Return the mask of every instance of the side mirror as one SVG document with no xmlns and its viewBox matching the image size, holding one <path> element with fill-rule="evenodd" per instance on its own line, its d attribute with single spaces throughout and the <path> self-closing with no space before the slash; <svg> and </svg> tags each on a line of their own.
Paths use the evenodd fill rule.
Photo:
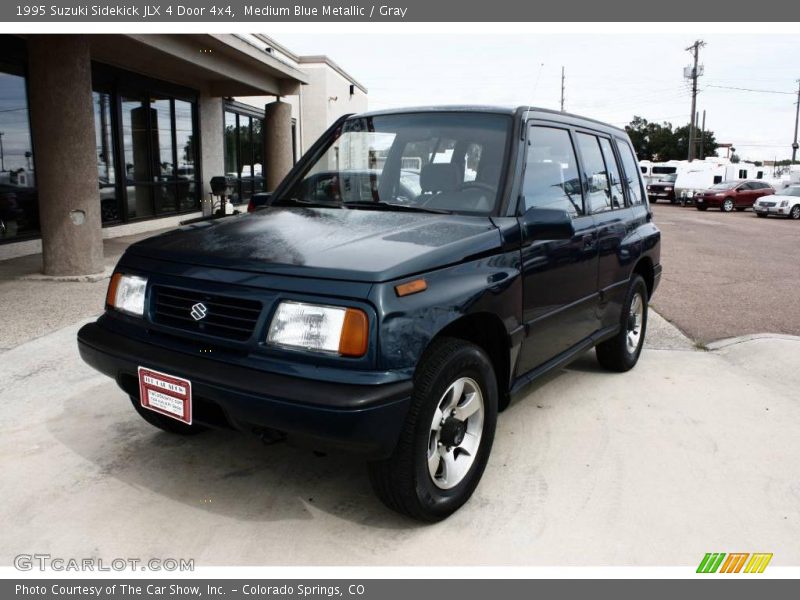
<svg viewBox="0 0 800 600">
<path fill-rule="evenodd" d="M 271 192 L 260 192 L 252 195 L 248 204 L 248 212 L 253 212 L 258 209 L 267 207 L 271 206 L 273 198 Z"/>
<path fill-rule="evenodd" d="M 565 210 L 531 207 L 520 218 L 520 223 L 523 240 L 569 240 L 574 236 L 575 232 L 571 216 Z"/>
</svg>

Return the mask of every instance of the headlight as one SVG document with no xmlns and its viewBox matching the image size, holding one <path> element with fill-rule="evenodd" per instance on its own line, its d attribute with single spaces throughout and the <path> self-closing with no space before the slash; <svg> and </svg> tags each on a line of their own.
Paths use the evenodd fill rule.
<svg viewBox="0 0 800 600">
<path fill-rule="evenodd" d="M 780 207 L 784 208 L 784 207 L 788 206 L 788 201 L 786 200 L 782 201 L 781 200 Z"/>
<path fill-rule="evenodd" d="M 727 194 L 725 193 L 716 193 L 715 196 L 719 197 L 724 196 Z"/>
<path fill-rule="evenodd" d="M 290 301 L 285 301 L 280 303 L 273 317 L 268 331 L 267 342 L 274 345 L 353 357 L 360 357 L 366 353 L 368 340 L 368 319 L 364 311 L 358 309 L 312 304 Z"/>
<path fill-rule="evenodd" d="M 664 190 L 667 191 L 672 191 L 673 188 L 671 187 L 665 187 Z"/>
<path fill-rule="evenodd" d="M 147 286 L 147 279 L 142 277 L 115 273 L 112 277 L 108 290 L 106 299 L 107 305 L 125 313 L 135 316 L 141 317 L 144 311 L 146 284 Z"/>
</svg>

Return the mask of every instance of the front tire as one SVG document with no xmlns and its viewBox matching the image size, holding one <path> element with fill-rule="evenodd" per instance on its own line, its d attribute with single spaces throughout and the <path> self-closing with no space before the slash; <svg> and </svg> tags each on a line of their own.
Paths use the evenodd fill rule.
<svg viewBox="0 0 800 600">
<path fill-rule="evenodd" d="M 205 427 L 195 424 L 190 425 L 176 420 L 153 411 L 142 406 L 138 397 L 131 395 L 130 399 L 137 413 L 147 422 L 151 425 L 166 432 L 179 435 L 195 435 L 207 430 Z"/>
<path fill-rule="evenodd" d="M 733 211 L 735 207 L 735 203 L 733 198 L 727 197 L 722 203 L 720 209 L 723 212 L 729 213 Z"/>
<path fill-rule="evenodd" d="M 443 338 L 434 342 L 421 359 L 415 378 L 411 404 L 402 433 L 392 456 L 387 459 L 370 463 L 369 474 L 374 491 L 389 508 L 421 521 L 434 522 L 444 519 L 461 507 L 470 497 L 479 483 L 489 457 L 494 437 L 498 404 L 497 382 L 491 361 L 481 348 L 469 342 L 453 338 Z"/>
<path fill-rule="evenodd" d="M 789 214 L 789 218 L 790 218 L 794 220 L 800 220 L 800 204 L 793 206 Z"/>
<path fill-rule="evenodd" d="M 630 282 L 621 313 L 620 322 L 620 331 L 612 338 L 596 346 L 597 359 L 601 366 L 611 371 L 624 372 L 634 368 L 640 356 L 646 334 L 648 311 L 648 296 L 646 284 L 641 276 L 635 274 Z"/>
<path fill-rule="evenodd" d="M 760 218 L 766 218 L 767 216 L 767 214 L 765 213 L 756 213 L 756 216 Z"/>
</svg>

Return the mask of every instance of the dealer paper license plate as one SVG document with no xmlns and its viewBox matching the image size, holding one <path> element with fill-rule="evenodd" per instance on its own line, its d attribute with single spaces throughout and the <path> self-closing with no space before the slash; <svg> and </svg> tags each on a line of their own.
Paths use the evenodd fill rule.
<svg viewBox="0 0 800 600">
<path fill-rule="evenodd" d="M 142 367 L 138 368 L 140 396 L 140 404 L 146 408 L 188 424 L 192 424 L 192 404 L 191 381 Z"/>
</svg>

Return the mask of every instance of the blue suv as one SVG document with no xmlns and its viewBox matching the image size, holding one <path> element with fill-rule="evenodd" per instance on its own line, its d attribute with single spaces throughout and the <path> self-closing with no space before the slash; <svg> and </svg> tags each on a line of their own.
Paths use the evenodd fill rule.
<svg viewBox="0 0 800 600">
<path fill-rule="evenodd" d="M 336 121 L 254 213 L 192 224 L 132 245 L 119 261 L 109 286 L 105 314 L 78 332 L 79 353 L 87 363 L 116 380 L 139 414 L 152 425 L 176 434 L 195 434 L 214 426 L 255 433 L 270 441 L 285 438 L 321 451 L 343 450 L 364 456 L 376 494 L 391 508 L 425 522 L 444 519 L 467 501 L 480 481 L 492 447 L 497 416 L 539 376 L 563 366 L 594 346 L 599 364 L 612 371 L 627 371 L 637 363 L 646 334 L 648 303 L 661 278 L 660 241 L 632 146 L 624 131 L 586 118 L 537 108 L 435 107 L 350 115 Z"/>
</svg>

